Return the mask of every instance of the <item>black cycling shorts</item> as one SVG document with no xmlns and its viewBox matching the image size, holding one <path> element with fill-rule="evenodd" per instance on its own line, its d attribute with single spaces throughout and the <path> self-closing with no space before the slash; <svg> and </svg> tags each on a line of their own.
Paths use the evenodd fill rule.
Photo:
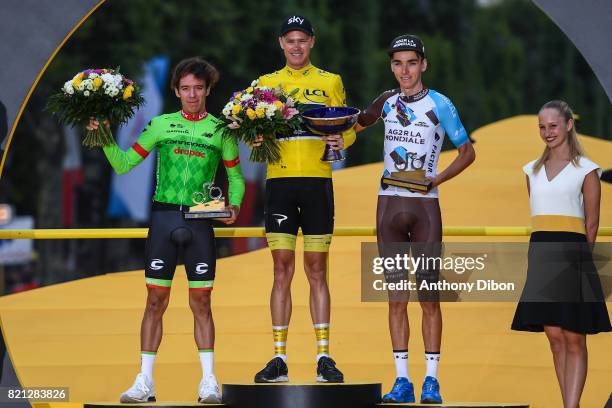
<svg viewBox="0 0 612 408">
<path fill-rule="evenodd" d="M 295 249 L 295 237 L 298 233 L 300 227 L 304 236 L 305 251 L 328 252 L 334 225 L 334 206 L 332 178 L 306 177 L 292 177 L 290 178 L 278 178 L 268 179 L 266 183 L 265 214 L 265 227 L 269 245 L 271 249 Z"/>
<path fill-rule="evenodd" d="M 442 224 L 438 198 L 389 196 L 380 195 L 378 199 L 377 212 L 377 240 L 380 257 L 392 258 L 409 254 L 414 258 L 422 258 L 424 266 L 415 271 L 417 287 L 420 288 L 421 282 L 435 283 L 439 281 L 439 262 L 442 252 Z M 407 269 L 392 269 L 384 271 L 386 281 L 390 283 L 398 283 L 410 278 Z M 411 291 L 407 290 L 388 290 L 389 301 L 407 302 Z M 420 301 L 439 301 L 439 292 L 431 290 L 416 290 Z"/>
<path fill-rule="evenodd" d="M 215 275 L 216 259 L 216 252 L 214 234 L 211 221 L 205 219 L 185 220 L 182 212 L 177 205 L 154 202 L 145 253 L 145 274 L 147 286 L 170 288 L 178 259 L 179 251 L 182 250 L 190 290 L 212 290 Z"/>
</svg>

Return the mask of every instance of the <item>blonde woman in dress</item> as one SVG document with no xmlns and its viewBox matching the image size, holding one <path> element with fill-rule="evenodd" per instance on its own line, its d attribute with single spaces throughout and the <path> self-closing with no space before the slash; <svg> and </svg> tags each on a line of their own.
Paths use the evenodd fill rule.
<svg viewBox="0 0 612 408">
<path fill-rule="evenodd" d="M 549 341 L 556 373 L 565 407 L 578 407 L 586 379 L 588 358 L 586 340 L 586 334 L 594 334 L 612 330 L 598 275 L 592 259 L 591 249 L 596 239 L 599 223 L 601 187 L 600 183 L 601 167 L 586 158 L 577 138 L 572 110 L 566 102 L 556 100 L 546 103 L 538 114 L 540 135 L 546 146 L 540 158 L 525 165 L 523 169 L 527 176 L 527 188 L 529 193 L 532 219 L 532 231 L 528 256 L 529 264 L 526 283 L 512 323 L 512 330 L 539 332 L 544 331 Z"/>
</svg>

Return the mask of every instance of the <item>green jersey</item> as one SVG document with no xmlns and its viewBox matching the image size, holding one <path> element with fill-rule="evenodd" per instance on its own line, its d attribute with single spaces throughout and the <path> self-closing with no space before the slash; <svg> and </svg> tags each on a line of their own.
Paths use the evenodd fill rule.
<svg viewBox="0 0 612 408">
<path fill-rule="evenodd" d="M 156 186 L 154 201 L 190 206 L 196 205 L 192 199 L 194 192 L 203 192 L 203 185 L 214 180 L 219 161 L 223 160 L 229 179 L 229 204 L 240 206 L 245 190 L 244 182 L 239 163 L 238 148 L 235 140 L 224 138 L 215 129 L 219 121 L 210 114 L 202 114 L 198 118 L 179 110 L 179 112 L 157 116 L 149 123 L 136 142 L 125 152 L 115 144 L 103 148 L 104 153 L 115 171 L 119 174 L 124 174 L 143 161 L 153 149 L 157 148 Z"/>
</svg>

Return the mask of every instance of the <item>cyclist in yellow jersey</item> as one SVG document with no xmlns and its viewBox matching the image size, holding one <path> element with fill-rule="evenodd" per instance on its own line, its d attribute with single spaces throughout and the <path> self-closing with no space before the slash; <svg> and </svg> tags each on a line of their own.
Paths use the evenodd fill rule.
<svg viewBox="0 0 612 408">
<path fill-rule="evenodd" d="M 259 85 L 273 87 L 282 86 L 285 93 L 290 93 L 297 88 L 298 92 L 295 97 L 299 102 L 306 104 L 308 109 L 326 106 L 346 106 L 346 98 L 341 76 L 320 69 L 308 62 L 306 66 L 299 69 L 295 69 L 288 65 L 280 70 L 259 77 Z M 325 142 L 321 137 L 312 133 L 307 129 L 303 129 L 300 134 L 284 135 L 278 135 L 281 148 L 281 162 L 277 164 L 269 164 L 267 168 L 267 178 L 298 177 L 318 177 L 331 178 L 331 167 L 329 163 L 320 160 L 324 148 Z M 342 135 L 346 146 L 351 145 L 355 140 L 355 132 L 351 130 Z"/>
<path fill-rule="evenodd" d="M 276 135 L 281 148 L 281 162 L 267 167 L 265 214 L 266 235 L 274 263 L 274 282 L 270 298 L 275 356 L 255 377 L 255 382 L 288 382 L 286 344 L 288 327 L 292 309 L 290 288 L 295 268 L 295 248 L 296 236 L 301 226 L 304 237 L 304 267 L 310 286 L 310 307 L 317 343 L 317 382 L 343 382 L 344 378 L 329 355 L 330 296 L 326 279 L 328 251 L 333 231 L 334 207 L 331 164 L 320 161 L 326 144 L 336 150 L 350 146 L 355 140 L 355 132 L 351 130 L 341 135 L 317 136 L 305 128 L 292 134 Z M 345 91 L 340 76 L 315 67 L 310 63 L 310 52 L 315 43 L 314 31 L 309 21 L 303 16 L 294 15 L 286 19 L 281 26 L 279 43 L 286 59 L 286 66 L 280 70 L 260 77 L 259 86 L 282 87 L 286 94 L 298 89 L 295 99 L 313 107 L 331 106 L 345 106 Z"/>
</svg>

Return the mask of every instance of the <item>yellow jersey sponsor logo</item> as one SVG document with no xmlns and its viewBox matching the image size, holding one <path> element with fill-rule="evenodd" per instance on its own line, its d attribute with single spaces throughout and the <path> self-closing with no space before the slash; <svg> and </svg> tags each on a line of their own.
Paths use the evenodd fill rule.
<svg viewBox="0 0 612 408">
<path fill-rule="evenodd" d="M 307 100 L 316 103 L 324 103 L 328 100 L 329 96 L 327 94 L 325 90 L 319 89 L 304 89 L 303 93 L 303 97 Z"/>
</svg>

